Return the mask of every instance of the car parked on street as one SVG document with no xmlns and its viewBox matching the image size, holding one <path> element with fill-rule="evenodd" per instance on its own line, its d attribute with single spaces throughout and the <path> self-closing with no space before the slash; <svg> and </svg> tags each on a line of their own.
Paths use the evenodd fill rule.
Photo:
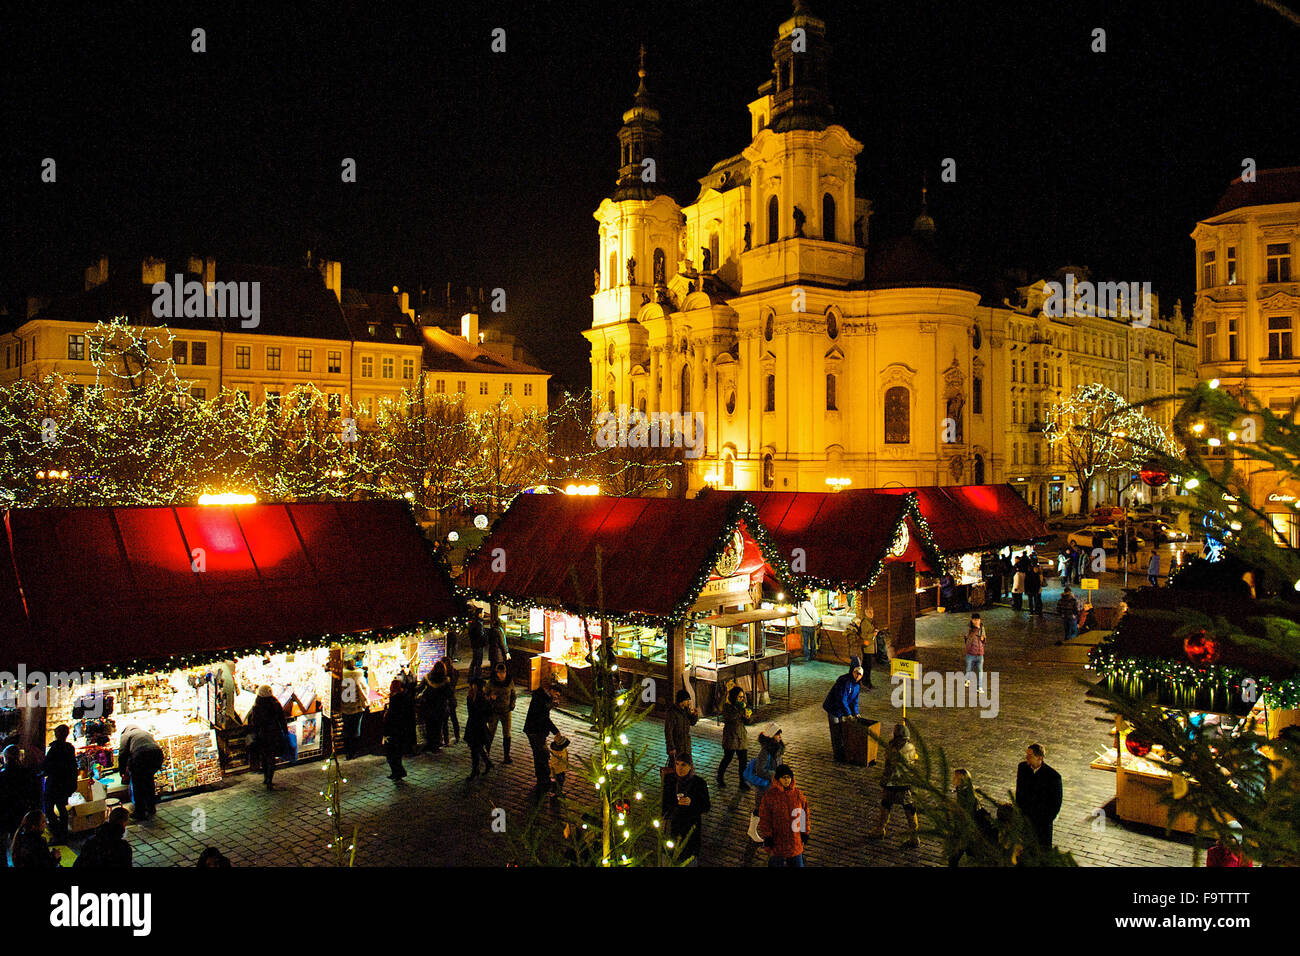
<svg viewBox="0 0 1300 956">
<path fill-rule="evenodd" d="M 1069 535 L 1067 539 L 1069 543 L 1085 549 L 1090 549 L 1098 546 L 1096 539 L 1100 534 L 1100 547 L 1109 552 L 1118 550 L 1118 538 L 1120 530 L 1112 526 L 1089 525 Z M 1139 549 L 1145 545 L 1145 541 L 1139 534 L 1136 538 Z"/>
</svg>

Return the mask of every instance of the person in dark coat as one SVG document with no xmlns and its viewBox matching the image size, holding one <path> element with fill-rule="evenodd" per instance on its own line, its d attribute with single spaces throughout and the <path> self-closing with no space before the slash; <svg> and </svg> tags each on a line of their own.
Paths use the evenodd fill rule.
<svg viewBox="0 0 1300 956">
<path fill-rule="evenodd" d="M 20 765 L 19 746 L 11 744 L 3 749 L 3 767 L 0 771 L 0 853 L 7 852 L 13 835 L 19 828 L 27 814 L 38 807 L 40 802 L 39 780 L 31 770 Z"/>
<path fill-rule="evenodd" d="M 66 836 L 68 830 L 67 803 L 71 795 L 76 789 L 79 772 L 74 748 L 67 740 L 70 730 L 67 725 L 61 724 L 54 729 L 55 740 L 50 744 L 40 769 L 44 777 L 44 793 L 43 808 L 51 827 L 51 831 L 60 837 Z"/>
<path fill-rule="evenodd" d="M 694 774 L 693 761 L 689 753 L 678 755 L 674 764 L 675 774 L 665 779 L 661 809 L 667 825 L 667 831 L 680 846 L 679 860 L 690 861 L 688 865 L 699 866 L 702 839 L 703 815 L 711 810 L 711 805 L 707 785 L 703 779 Z"/>
<path fill-rule="evenodd" d="M 1063 640 L 1059 640 L 1055 643 L 1060 646 L 1064 640 L 1070 640 L 1077 636 L 1078 624 L 1079 604 L 1071 588 L 1067 585 L 1063 590 L 1057 606 L 1057 614 L 1062 617 L 1064 632 Z"/>
<path fill-rule="evenodd" d="M 111 811 L 106 822 L 99 826 L 83 846 L 79 855 L 73 865 L 74 868 L 131 868 L 133 852 L 130 845 L 125 838 L 128 814 L 124 807 L 118 806 Z"/>
<path fill-rule="evenodd" d="M 425 676 L 416 697 L 419 712 L 424 722 L 426 738 L 425 750 L 434 753 L 440 752 L 447 736 L 448 707 L 452 700 L 450 683 L 446 675 L 443 661 L 438 661 Z"/>
<path fill-rule="evenodd" d="M 129 784 L 133 807 L 133 816 L 140 821 L 152 818 L 156 813 L 157 799 L 155 785 L 155 775 L 164 765 L 163 752 L 152 735 L 137 724 L 127 724 L 120 732 L 118 763 L 124 783 Z"/>
<path fill-rule="evenodd" d="M 823 703 L 823 709 L 827 712 L 834 762 L 843 763 L 847 761 L 843 737 L 843 721 L 858 717 L 860 687 L 863 671 L 856 658 L 852 658 L 849 672 L 840 676 L 829 691 Z"/>
<path fill-rule="evenodd" d="M 1061 809 L 1063 797 L 1061 777 L 1058 772 L 1045 763 L 1045 753 L 1041 745 L 1034 743 L 1027 748 L 1025 761 L 1021 762 L 1018 767 L 1015 797 L 1016 803 L 1032 826 L 1042 849 L 1047 850 L 1053 846 L 1053 821 Z"/>
<path fill-rule="evenodd" d="M 724 756 L 718 767 L 716 776 L 718 788 L 722 790 L 726 787 L 724 775 L 733 758 L 738 758 L 737 765 L 740 792 L 748 792 L 751 788 L 744 778 L 744 770 L 748 763 L 748 739 L 746 725 L 752 722 L 752 710 L 748 707 L 744 689 L 738 685 L 732 687 L 728 692 L 727 702 L 722 706 Z"/>
<path fill-rule="evenodd" d="M 671 764 L 678 756 L 691 755 L 692 750 L 691 737 L 691 727 L 695 725 L 700 718 L 699 712 L 691 706 L 691 694 L 684 689 L 677 693 L 674 706 L 668 710 L 665 716 L 664 729 L 667 755 Z"/>
<path fill-rule="evenodd" d="M 485 638 L 487 645 L 489 662 L 494 671 L 498 664 L 504 664 L 508 659 L 509 655 L 504 630 L 499 619 L 490 623 L 485 629 Z"/>
<path fill-rule="evenodd" d="M 465 729 L 465 739 L 471 750 L 472 762 L 472 771 L 467 780 L 474 780 L 479 774 L 479 763 L 483 762 L 485 772 L 492 770 L 494 765 L 487 756 L 488 732 L 488 724 L 492 712 L 491 703 L 488 699 L 481 678 L 473 678 L 470 683 L 467 698 L 467 717 Z M 547 756 L 547 782 L 549 785 L 549 756 Z"/>
<path fill-rule="evenodd" d="M 492 706 L 492 716 L 489 721 L 487 749 L 489 753 L 499 724 L 502 728 L 503 764 L 511 764 L 512 713 L 516 705 L 517 695 L 513 681 L 504 662 L 499 662 L 494 665 L 492 675 L 486 684 L 486 691 Z"/>
<path fill-rule="evenodd" d="M 44 836 L 46 821 L 43 812 L 39 810 L 32 810 L 27 813 L 22 820 L 10 846 L 11 865 L 16 868 L 56 868 L 61 865 L 59 852 L 48 846 Z"/>
<path fill-rule="evenodd" d="M 287 721 L 281 705 L 274 695 L 269 685 L 260 685 L 257 691 L 257 698 L 248 715 L 247 725 L 254 735 L 253 743 L 251 748 L 255 767 L 260 763 L 266 789 L 273 790 L 273 778 L 277 762 L 285 752 L 288 735 Z"/>
<path fill-rule="evenodd" d="M 469 675 L 472 680 L 480 677 L 483 663 L 484 651 L 487 645 L 487 639 L 481 614 L 475 614 L 470 621 L 468 628 L 468 633 L 472 654 L 472 658 Z"/>
<path fill-rule="evenodd" d="M 1043 615 L 1041 591 L 1043 582 L 1038 560 L 1036 555 L 1026 560 L 1025 594 L 1028 600 L 1028 609 L 1030 614 Z"/>
<path fill-rule="evenodd" d="M 549 736 L 560 733 L 550 716 L 550 712 L 554 704 L 552 697 L 543 687 L 533 692 L 523 726 L 524 733 L 529 741 L 533 756 L 537 790 L 539 794 L 549 791 L 551 785 L 547 741 Z"/>
<path fill-rule="evenodd" d="M 451 657 L 444 657 L 441 662 L 450 686 L 447 708 L 447 712 L 450 720 L 451 730 L 454 734 L 454 742 L 459 744 L 461 737 L 461 732 L 456 699 L 456 691 L 459 679 L 459 673 Z M 442 730 L 442 740 L 444 746 L 450 746 L 453 740 L 448 732 L 446 722 L 444 722 Z"/>
<path fill-rule="evenodd" d="M 385 752 L 391 771 L 389 779 L 397 781 L 407 776 L 402 760 L 404 754 L 414 748 L 416 740 L 416 717 L 414 701 L 403 680 L 396 679 L 391 682 L 388 706 L 385 714 L 383 727 Z"/>
</svg>

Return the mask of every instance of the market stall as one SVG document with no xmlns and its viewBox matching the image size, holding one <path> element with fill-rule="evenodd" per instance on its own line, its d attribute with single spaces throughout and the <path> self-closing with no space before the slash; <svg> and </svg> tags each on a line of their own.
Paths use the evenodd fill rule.
<svg viewBox="0 0 1300 956">
<path fill-rule="evenodd" d="M 1185 634 L 1180 626 L 1195 614 L 1247 623 L 1260 613 L 1257 600 L 1241 580 L 1241 568 L 1215 568 L 1203 560 L 1188 578 L 1199 577 L 1204 569 L 1239 586 L 1202 590 L 1196 580 L 1184 580 L 1184 586 L 1133 592 L 1131 606 L 1110 638 L 1092 650 L 1089 666 L 1100 674 L 1111 691 L 1126 698 L 1145 699 L 1159 706 L 1174 726 L 1216 747 L 1216 740 L 1257 734 L 1264 748 L 1300 722 L 1300 681 L 1292 664 L 1198 629 Z M 1094 769 L 1116 774 L 1116 814 L 1121 819 L 1191 833 L 1196 830 L 1195 817 L 1168 804 L 1170 796 L 1176 801 L 1198 785 L 1157 742 L 1146 740 L 1118 716 L 1109 739 L 1089 765 Z"/>
<path fill-rule="evenodd" d="M 918 508 L 932 535 L 934 544 L 945 556 L 941 565 L 928 569 L 919 567 L 915 585 L 918 610 L 939 607 L 978 609 L 988 603 L 982 570 L 982 556 L 1006 553 L 1013 558 L 1027 550 L 1032 556 L 1034 544 L 1052 539 L 1052 534 L 1041 518 L 1009 484 L 877 489 L 881 493 L 897 495 L 915 494 Z"/>
<path fill-rule="evenodd" d="M 0 573 L 0 619 L 9 619 L 0 670 L 44 677 L 46 690 L 23 700 L 24 726 L 39 726 L 26 759 L 37 759 L 60 722 L 70 726 L 82 771 L 113 791 L 118 785 L 116 761 L 120 728 L 136 722 L 158 739 L 167 761 L 156 782 L 161 793 L 219 783 L 226 774 L 248 767 L 243 722 L 259 686 L 268 684 L 284 709 L 291 730 L 291 759 L 328 752 L 339 670 L 345 653 L 363 661 L 369 675 L 368 700 L 371 710 L 383 710 L 390 681 L 402 666 L 416 667 L 422 646 L 442 639 L 441 627 L 464 611 L 444 570 L 432 555 L 404 503 L 375 501 L 270 505 L 136 508 L 27 509 L 6 514 L 9 574 Z"/>
<path fill-rule="evenodd" d="M 496 523 L 481 549 L 469 561 L 461 582 L 506 621 L 512 655 L 520 650 L 540 657 L 539 679 L 579 694 L 588 655 L 602 640 L 613 640 L 618 667 L 628 681 L 649 681 L 660 706 L 685 687 L 704 711 L 710 713 L 733 683 L 743 685 L 761 699 L 770 672 L 790 665 L 783 629 L 772 626 L 790 614 L 786 601 L 797 592 L 787 565 L 757 518 L 753 506 L 738 496 L 714 496 L 690 500 L 553 496 L 520 496 Z"/>
<path fill-rule="evenodd" d="M 855 626 L 870 607 L 875 628 L 888 632 L 895 657 L 915 649 L 915 569 L 937 566 L 941 559 L 913 495 L 882 494 L 872 491 L 848 491 L 837 493 L 801 492 L 745 492 L 781 553 L 794 555 L 793 572 L 807 588 L 822 620 L 816 659 L 845 663 L 862 653 Z M 798 651 L 802 637 L 792 618 L 787 622 L 791 648 Z"/>
</svg>

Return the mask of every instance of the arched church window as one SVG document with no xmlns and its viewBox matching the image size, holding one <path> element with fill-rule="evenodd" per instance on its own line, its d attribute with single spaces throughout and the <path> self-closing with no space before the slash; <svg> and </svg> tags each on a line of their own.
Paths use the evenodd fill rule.
<svg viewBox="0 0 1300 956">
<path fill-rule="evenodd" d="M 765 389 L 764 412 L 775 412 L 776 392 L 775 375 L 770 374 L 765 377 Z"/>
<path fill-rule="evenodd" d="M 689 414 L 691 409 L 691 368 L 689 364 L 684 364 L 681 371 L 681 400 L 680 411 L 683 416 Z"/>
<path fill-rule="evenodd" d="M 775 195 L 769 199 L 768 208 L 768 243 L 774 243 L 779 241 L 780 235 L 779 200 Z"/>
<path fill-rule="evenodd" d="M 827 193 L 823 196 L 822 208 L 823 238 L 829 242 L 836 242 L 836 231 L 835 226 L 836 206 L 835 201 L 831 194 Z"/>
<path fill-rule="evenodd" d="M 611 366 L 615 363 L 616 353 L 616 349 L 614 343 L 610 343 L 608 347 L 608 362 Z"/>
<path fill-rule="evenodd" d="M 617 251 L 610 251 L 606 276 L 606 289 L 613 289 L 617 284 Z"/>
<path fill-rule="evenodd" d="M 607 407 L 609 412 L 612 414 L 616 413 L 616 395 L 615 390 L 611 389 L 608 393 L 607 399 L 608 403 Z"/>
<path fill-rule="evenodd" d="M 837 383 L 835 374 L 826 374 L 826 411 L 833 411 L 838 410 L 837 403 L 836 389 Z"/>
<path fill-rule="evenodd" d="M 838 334 L 838 323 L 836 314 L 833 310 L 827 313 L 827 334 L 829 338 L 833 340 L 837 338 Z"/>
<path fill-rule="evenodd" d="M 774 462 L 772 454 L 767 454 L 763 456 L 762 471 L 762 480 L 764 488 L 770 488 L 774 486 Z"/>
<path fill-rule="evenodd" d="M 888 389 L 885 394 L 884 410 L 885 442 L 892 444 L 906 444 L 910 442 L 910 391 L 904 386 L 895 386 Z"/>
<path fill-rule="evenodd" d="M 719 238 L 717 232 L 710 232 L 709 241 L 710 263 L 710 269 L 716 270 L 719 266 L 719 257 L 720 247 Z"/>
<path fill-rule="evenodd" d="M 974 458 L 974 464 L 973 473 L 974 477 L 973 484 L 985 484 L 985 463 L 982 455 L 976 454 Z"/>
<path fill-rule="evenodd" d="M 982 409 L 982 378 L 977 376 L 972 378 L 972 414 L 983 414 Z"/>
<path fill-rule="evenodd" d="M 769 312 L 766 318 L 764 328 L 764 335 L 765 341 L 772 342 L 774 331 L 774 317 L 773 313 Z"/>
</svg>

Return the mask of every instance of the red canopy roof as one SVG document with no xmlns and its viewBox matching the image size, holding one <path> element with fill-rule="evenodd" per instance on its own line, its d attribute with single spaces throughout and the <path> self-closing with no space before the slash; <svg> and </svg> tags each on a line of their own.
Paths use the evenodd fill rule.
<svg viewBox="0 0 1300 956">
<path fill-rule="evenodd" d="M 0 568 L 0 663 L 44 670 L 90 668 L 246 649 L 310 638 L 443 622 L 463 612 L 445 570 L 431 552 L 404 502 L 368 501 L 233 506 L 127 507 L 10 510 L 5 516 L 6 550 Z"/>
<path fill-rule="evenodd" d="M 738 528 L 747 541 L 740 571 L 778 568 L 784 576 L 785 564 L 773 549 L 762 553 L 753 561 L 755 536 L 764 536 L 751 505 L 738 496 L 711 495 L 690 500 L 553 495 L 519 495 L 499 520 L 465 569 L 461 582 L 483 598 L 574 610 L 602 608 L 606 615 L 645 620 L 649 624 L 672 624 L 684 617 L 713 569 L 733 530 Z M 603 605 L 598 602 L 595 560 L 597 547 L 601 554 Z"/>
<path fill-rule="evenodd" d="M 945 553 L 962 553 L 995 549 L 1011 545 L 1024 545 L 1051 537 L 1051 533 L 1037 513 L 1008 485 L 933 486 L 914 488 L 885 488 L 876 490 L 888 494 L 903 495 L 915 492 L 919 509 L 929 527 L 938 548 Z"/>
<path fill-rule="evenodd" d="M 802 549 L 804 561 L 800 574 L 854 590 L 872 584 L 887 560 L 905 561 L 928 567 L 926 548 L 933 554 L 934 546 L 916 519 L 916 497 L 861 490 L 836 493 L 818 492 L 744 492 L 739 494 L 754 504 L 760 520 L 783 555 L 789 559 L 796 549 Z M 889 552 L 895 541 L 900 521 L 906 523 L 908 543 L 902 554 L 891 558 Z"/>
</svg>

